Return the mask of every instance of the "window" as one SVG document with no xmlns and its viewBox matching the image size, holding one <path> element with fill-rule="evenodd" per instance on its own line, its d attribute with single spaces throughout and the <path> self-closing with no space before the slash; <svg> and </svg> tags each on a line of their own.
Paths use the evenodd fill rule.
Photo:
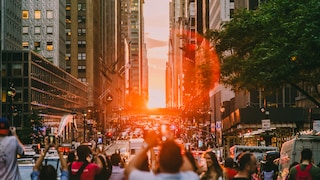
<svg viewBox="0 0 320 180">
<path fill-rule="evenodd" d="M 28 49 L 29 47 L 29 42 L 22 42 L 22 45 L 24 49 Z"/>
<path fill-rule="evenodd" d="M 47 15 L 47 19 L 52 19 L 53 17 L 53 11 L 51 10 L 47 10 L 47 14 L 45 15 Z"/>
<path fill-rule="evenodd" d="M 234 16 L 234 9 L 230 9 L 230 18 L 233 18 Z"/>
<path fill-rule="evenodd" d="M 35 26 L 34 29 L 34 34 L 41 34 L 41 27 L 39 26 Z"/>
<path fill-rule="evenodd" d="M 28 10 L 23 10 L 22 13 L 22 18 L 24 19 L 28 19 L 29 18 L 29 14 Z"/>
<path fill-rule="evenodd" d="M 84 16 L 78 16 L 78 23 L 85 23 L 86 21 L 86 17 Z"/>
<path fill-rule="evenodd" d="M 41 51 L 41 43 L 39 42 L 34 42 L 34 49 L 39 51 L 40 49 Z"/>
<path fill-rule="evenodd" d="M 66 61 L 70 61 L 71 59 L 71 54 L 70 53 L 66 53 L 65 59 Z"/>
<path fill-rule="evenodd" d="M 48 61 L 53 63 L 53 57 L 46 57 L 46 58 Z"/>
<path fill-rule="evenodd" d="M 53 49 L 53 42 L 47 42 L 47 49 L 48 51 L 52 51 Z"/>
<path fill-rule="evenodd" d="M 41 11 L 39 10 L 35 10 L 34 14 L 34 18 L 37 19 L 41 19 Z"/>
<path fill-rule="evenodd" d="M 66 41 L 66 48 L 71 48 L 71 41 Z"/>
<path fill-rule="evenodd" d="M 85 3 L 78 3 L 78 11 L 85 11 L 86 9 Z"/>
<path fill-rule="evenodd" d="M 78 41 L 78 47 L 81 48 L 86 48 L 86 41 Z"/>
<path fill-rule="evenodd" d="M 28 34 L 29 32 L 29 27 L 27 26 L 23 26 L 22 30 L 23 34 Z"/>
<path fill-rule="evenodd" d="M 68 3 L 66 5 L 66 11 L 70 11 L 71 9 L 71 5 L 72 4 Z"/>
<path fill-rule="evenodd" d="M 78 78 L 78 80 L 80 80 L 82 82 L 87 82 L 86 78 Z"/>
<path fill-rule="evenodd" d="M 71 29 L 66 29 L 66 34 L 67 36 L 71 36 Z"/>
<path fill-rule="evenodd" d="M 53 27 L 51 26 L 47 26 L 47 34 L 52 35 L 53 33 Z"/>
<path fill-rule="evenodd" d="M 13 75 L 18 76 L 22 75 L 22 69 L 21 64 L 12 64 L 12 73 Z"/>
<path fill-rule="evenodd" d="M 66 23 L 69 24 L 71 23 L 71 16 L 66 16 Z"/>
<path fill-rule="evenodd" d="M 85 28 L 81 28 L 79 29 L 78 30 L 78 34 L 79 36 L 84 35 L 85 35 L 86 31 L 86 29 Z"/>
<path fill-rule="evenodd" d="M 86 60 L 86 53 L 78 53 L 78 59 L 79 61 L 84 60 Z"/>
<path fill-rule="evenodd" d="M 78 71 L 79 73 L 84 72 L 82 73 L 86 72 L 86 66 L 78 66 Z"/>
</svg>

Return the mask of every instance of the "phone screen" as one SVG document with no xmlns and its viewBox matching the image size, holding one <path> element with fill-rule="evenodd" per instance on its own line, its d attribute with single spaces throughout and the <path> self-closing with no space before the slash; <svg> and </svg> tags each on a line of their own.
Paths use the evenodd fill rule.
<svg viewBox="0 0 320 180">
<path fill-rule="evenodd" d="M 100 136 L 98 139 L 98 144 L 102 144 L 102 138 Z"/>
<path fill-rule="evenodd" d="M 49 136 L 49 144 L 55 144 L 55 137 L 53 136 Z"/>
</svg>

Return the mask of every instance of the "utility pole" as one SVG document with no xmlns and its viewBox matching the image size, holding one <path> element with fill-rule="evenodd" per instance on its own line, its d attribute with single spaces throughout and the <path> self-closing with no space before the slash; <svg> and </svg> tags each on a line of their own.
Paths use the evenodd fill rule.
<svg viewBox="0 0 320 180">
<path fill-rule="evenodd" d="M 83 125 L 83 138 L 84 140 L 82 141 L 86 142 L 86 118 L 87 114 L 84 110 L 83 114 L 84 118 Z"/>
</svg>

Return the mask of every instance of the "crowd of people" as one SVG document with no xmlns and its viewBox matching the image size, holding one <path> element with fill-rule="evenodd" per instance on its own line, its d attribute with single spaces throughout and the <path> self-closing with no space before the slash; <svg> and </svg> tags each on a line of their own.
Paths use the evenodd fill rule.
<svg viewBox="0 0 320 180">
<path fill-rule="evenodd" d="M 60 180 L 74 179 L 87 180 L 150 180 L 154 179 L 191 180 L 276 180 L 278 175 L 278 169 L 274 162 L 266 162 L 261 172 L 256 158 L 251 152 L 244 152 L 239 155 L 236 162 L 230 157 L 226 158 L 223 165 L 218 161 L 217 156 L 212 150 L 208 149 L 204 154 L 205 163 L 201 167 L 195 159 L 190 151 L 182 151 L 181 146 L 170 136 L 164 140 L 154 131 L 146 133 L 144 138 L 145 142 L 140 151 L 126 165 L 119 152 L 116 152 L 109 157 L 102 148 L 98 148 L 94 146 L 82 145 L 78 146 L 74 152 L 69 152 L 67 160 L 63 155 L 63 153 L 58 151 L 59 147 L 59 141 L 49 141 L 48 137 L 45 140 L 45 147 L 42 153 L 36 161 L 30 176 L 32 180 L 56 180 L 58 176 L 57 170 L 51 165 L 43 165 L 43 161 L 50 147 L 54 146 L 59 155 L 61 166 L 59 177 Z M 23 154 L 23 146 L 15 132 L 15 128 L 10 128 L 7 119 L 0 117 L 0 180 L 21 180 L 16 154 Z M 293 162 L 286 180 L 294 180 L 301 177 L 302 178 L 320 179 L 320 168 L 312 164 L 312 151 L 304 148 L 301 152 L 301 162 Z M 160 147 L 159 154 L 156 155 L 153 151 L 153 147 Z"/>
</svg>

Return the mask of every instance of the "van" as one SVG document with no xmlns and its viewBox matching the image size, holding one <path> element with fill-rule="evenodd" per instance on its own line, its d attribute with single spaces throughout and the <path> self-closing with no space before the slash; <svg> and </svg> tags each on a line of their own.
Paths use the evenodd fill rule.
<svg viewBox="0 0 320 180">
<path fill-rule="evenodd" d="M 294 162 L 300 162 L 301 156 L 301 151 L 306 148 L 312 149 L 311 150 L 313 154 L 313 164 L 318 165 L 320 162 L 320 136 L 312 135 L 299 135 L 293 139 L 283 143 L 280 153 L 279 166 L 279 173 L 280 179 L 283 179 L 288 175 L 289 171 L 289 166 Z"/>
</svg>

